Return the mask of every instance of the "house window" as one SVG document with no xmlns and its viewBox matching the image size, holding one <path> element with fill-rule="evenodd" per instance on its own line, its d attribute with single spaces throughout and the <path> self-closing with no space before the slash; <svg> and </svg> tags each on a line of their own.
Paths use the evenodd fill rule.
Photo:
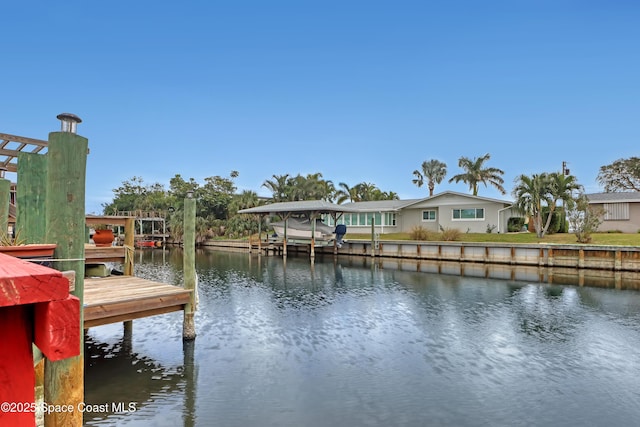
<svg viewBox="0 0 640 427">
<path fill-rule="evenodd" d="M 604 218 L 605 221 L 610 220 L 629 220 L 629 203 L 625 202 L 623 203 L 605 203 L 604 206 L 605 211 Z"/>
<path fill-rule="evenodd" d="M 370 212 L 368 213 L 343 213 L 335 222 L 335 224 L 342 224 L 350 226 L 370 226 L 375 218 L 375 226 L 388 225 L 396 226 L 396 214 L 388 212 L 383 213 L 377 212 Z M 324 222 L 332 226 L 334 223 L 333 219 L 327 215 L 323 215 Z"/>
<path fill-rule="evenodd" d="M 452 214 L 453 212 L 453 220 L 484 220 L 484 208 L 471 208 L 469 209 L 453 209 Z"/>
<path fill-rule="evenodd" d="M 434 210 L 424 210 L 426 211 L 422 211 L 422 221 L 435 221 L 436 219 L 436 211 Z"/>
<path fill-rule="evenodd" d="M 396 225 L 396 214 L 387 212 L 386 214 L 385 212 L 385 225 L 397 226 Z"/>
</svg>

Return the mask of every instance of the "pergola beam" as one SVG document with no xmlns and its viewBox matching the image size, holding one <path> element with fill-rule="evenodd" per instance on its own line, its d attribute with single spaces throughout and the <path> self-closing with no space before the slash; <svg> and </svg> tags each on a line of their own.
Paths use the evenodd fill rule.
<svg viewBox="0 0 640 427">
<path fill-rule="evenodd" d="M 0 165 L 8 171 L 11 172 L 17 172 L 17 163 L 15 162 L 20 152 L 35 153 L 39 153 L 47 147 L 48 147 L 48 141 L 14 135 L 4 133 L 0 133 Z M 7 147 L 11 142 L 18 143 L 18 146 L 12 149 Z"/>
</svg>

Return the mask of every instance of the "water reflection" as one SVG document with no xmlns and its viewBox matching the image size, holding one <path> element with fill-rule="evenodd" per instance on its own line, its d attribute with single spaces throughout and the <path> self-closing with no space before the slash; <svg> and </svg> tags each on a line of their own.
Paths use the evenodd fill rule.
<svg viewBox="0 0 640 427">
<path fill-rule="evenodd" d="M 127 419 L 129 414 L 135 413 L 156 412 L 158 402 L 168 395 L 185 396 L 184 413 L 184 426 L 195 426 L 193 420 L 194 384 L 196 380 L 193 357 L 193 342 L 185 345 L 183 366 L 166 366 L 150 357 L 132 351 L 132 336 L 124 336 L 112 343 L 100 342 L 88 334 L 85 343 L 85 386 L 86 390 L 85 401 L 88 405 L 102 405 L 108 409 L 95 412 L 87 412 L 84 417 L 85 425 L 104 425 L 123 424 Z"/>
<path fill-rule="evenodd" d="M 288 257 L 285 265 L 280 258 L 198 250 L 196 263 L 200 284 L 200 306 L 196 316 L 197 346 L 182 348 L 179 312 L 136 321 L 130 347 L 122 341 L 121 325 L 91 329 L 87 344 L 99 352 L 87 369 L 87 399 L 98 402 L 134 398 L 142 404 L 140 410 L 131 414 L 112 414 L 92 420 L 90 425 L 220 425 L 229 426 L 298 425 L 311 426 L 410 425 L 503 426 L 522 425 L 633 425 L 640 417 L 640 387 L 635 380 L 640 373 L 640 359 L 635 355 L 640 344 L 640 292 L 611 289 L 550 284 L 549 278 L 558 276 L 537 268 L 512 270 L 508 265 L 490 271 L 485 265 L 460 265 L 349 258 L 317 257 L 312 269 L 307 257 Z M 173 283 L 181 283 L 181 252 L 145 251 L 136 268 L 140 275 Z"/>
</svg>

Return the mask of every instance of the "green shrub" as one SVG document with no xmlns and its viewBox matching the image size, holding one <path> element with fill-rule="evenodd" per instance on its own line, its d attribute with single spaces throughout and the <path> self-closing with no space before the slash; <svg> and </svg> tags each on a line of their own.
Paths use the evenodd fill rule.
<svg viewBox="0 0 640 427">
<path fill-rule="evenodd" d="M 613 234 L 622 234 L 622 231 L 620 230 L 607 230 L 606 233 Z"/>
<path fill-rule="evenodd" d="M 557 210 L 552 213 L 552 215 L 550 224 L 547 230 L 547 234 L 553 234 L 557 233 L 560 229 L 561 223 L 562 221 L 559 214 Z M 542 226 L 544 227 L 546 223 L 549 213 L 549 207 L 545 207 L 543 210 Z"/>
<path fill-rule="evenodd" d="M 507 226 L 507 231 L 510 232 L 519 232 L 523 229 L 525 222 L 525 218 L 519 217 L 511 217 L 508 219 Z"/>
</svg>

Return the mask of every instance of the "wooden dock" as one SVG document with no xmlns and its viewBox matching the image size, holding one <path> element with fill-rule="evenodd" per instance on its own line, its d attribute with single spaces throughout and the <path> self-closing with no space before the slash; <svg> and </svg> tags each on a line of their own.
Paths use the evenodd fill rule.
<svg viewBox="0 0 640 427">
<path fill-rule="evenodd" d="M 190 301 L 191 291 L 180 287 L 156 282 L 132 276 L 112 276 L 103 278 L 86 278 L 84 284 L 84 329 L 112 323 L 128 321 L 144 317 L 184 310 L 185 305 Z"/>
<path fill-rule="evenodd" d="M 84 279 L 84 329 L 107 324 L 121 322 L 128 322 L 135 319 L 177 311 L 184 310 L 191 301 L 191 290 L 180 287 L 148 280 L 133 276 L 133 249 L 134 235 L 133 224 L 134 218 L 118 216 L 87 216 L 87 224 L 113 224 L 125 227 L 125 246 L 115 246 L 101 247 L 85 243 L 85 264 L 91 264 L 109 262 L 122 262 L 125 275 Z"/>
</svg>

